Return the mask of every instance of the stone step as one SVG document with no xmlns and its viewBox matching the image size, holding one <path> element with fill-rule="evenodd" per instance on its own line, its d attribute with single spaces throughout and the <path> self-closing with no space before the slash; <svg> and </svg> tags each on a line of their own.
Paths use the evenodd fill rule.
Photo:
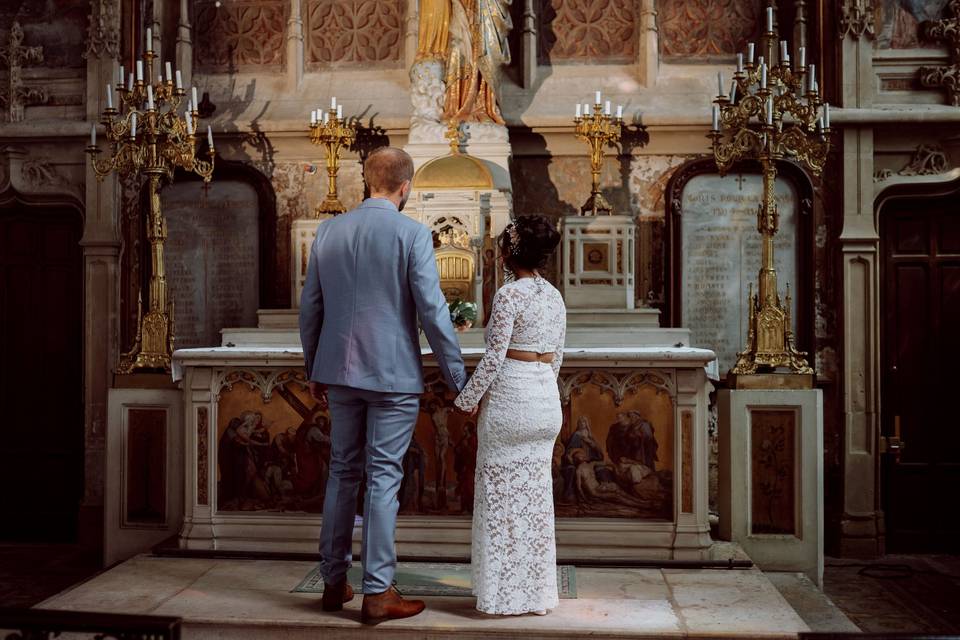
<svg viewBox="0 0 960 640">
<path fill-rule="evenodd" d="M 41 608 L 175 616 L 184 619 L 184 639 L 237 638 L 247 640 L 273 638 L 322 640 L 377 638 L 406 639 L 567 638 L 717 637 L 792 638 L 809 629 L 760 570 L 577 568 L 577 599 L 566 599 L 546 616 L 489 616 L 475 611 L 473 598 L 427 597 L 427 610 L 419 616 L 369 627 L 359 623 L 361 597 L 357 597 L 339 613 L 324 613 L 320 608 L 320 595 L 290 592 L 315 565 L 300 561 L 137 557 L 41 604 Z"/>
</svg>

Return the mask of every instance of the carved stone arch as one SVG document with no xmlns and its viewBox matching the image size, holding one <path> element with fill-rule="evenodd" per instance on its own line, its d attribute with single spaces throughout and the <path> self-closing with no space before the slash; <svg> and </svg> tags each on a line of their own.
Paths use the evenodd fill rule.
<svg viewBox="0 0 960 640">
<path fill-rule="evenodd" d="M 791 292 L 796 299 L 798 313 L 795 319 L 799 349 L 815 354 L 814 336 L 815 238 L 814 201 L 814 186 L 809 174 L 796 163 L 781 160 L 777 162 L 777 175 L 791 183 L 797 192 L 797 260 L 798 283 L 791 283 Z M 705 157 L 689 161 L 676 169 L 668 181 L 665 192 L 665 281 L 664 290 L 666 327 L 683 327 L 682 308 L 682 246 L 683 190 L 689 181 L 698 175 L 718 174 L 714 158 Z M 744 161 L 737 164 L 728 171 L 728 175 L 745 174 L 760 175 L 761 167 L 757 161 Z"/>
</svg>

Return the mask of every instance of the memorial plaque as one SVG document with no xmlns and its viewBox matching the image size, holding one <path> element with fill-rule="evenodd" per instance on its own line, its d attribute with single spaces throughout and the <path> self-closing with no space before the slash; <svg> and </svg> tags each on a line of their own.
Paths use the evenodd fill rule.
<svg viewBox="0 0 960 640">
<path fill-rule="evenodd" d="M 762 196 L 762 177 L 757 174 L 728 174 L 725 178 L 715 174 L 701 174 L 688 179 L 681 192 L 683 211 L 681 219 L 682 247 L 682 321 L 691 331 L 691 345 L 712 349 L 718 354 L 720 373 L 724 374 L 736 363 L 736 353 L 744 348 L 748 322 L 746 295 L 749 283 L 753 283 L 755 292 L 760 260 L 761 237 L 757 230 L 757 212 Z M 789 181 L 778 177 L 776 184 L 776 199 L 780 216 L 779 231 L 775 238 L 775 262 L 781 296 L 785 294 L 787 283 L 791 285 L 793 297 L 791 311 L 796 328 L 798 255 L 797 248 L 797 191 Z"/>
<path fill-rule="evenodd" d="M 174 183 L 162 192 L 162 205 L 168 226 L 168 238 L 165 246 L 166 270 L 171 299 L 174 303 L 175 348 L 220 346 L 220 330 L 226 327 L 256 327 L 259 299 L 259 264 L 258 197 L 254 188 L 244 182 L 234 181 L 214 181 L 205 187 L 199 182 Z"/>
</svg>

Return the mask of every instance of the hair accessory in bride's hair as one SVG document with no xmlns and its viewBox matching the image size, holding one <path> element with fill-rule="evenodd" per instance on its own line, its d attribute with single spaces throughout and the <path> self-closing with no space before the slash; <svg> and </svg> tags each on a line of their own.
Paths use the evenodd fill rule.
<svg viewBox="0 0 960 640">
<path fill-rule="evenodd" d="M 516 226 L 513 222 L 507 225 L 505 231 L 507 232 L 510 243 L 511 254 L 516 255 L 519 253 L 520 247 L 520 237 Z"/>
</svg>

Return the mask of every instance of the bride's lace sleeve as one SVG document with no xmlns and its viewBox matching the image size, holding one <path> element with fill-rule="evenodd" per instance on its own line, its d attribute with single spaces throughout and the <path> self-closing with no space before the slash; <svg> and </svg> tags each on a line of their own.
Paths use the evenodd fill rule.
<svg viewBox="0 0 960 640">
<path fill-rule="evenodd" d="M 470 410 L 477 406 L 481 398 L 495 378 L 505 358 L 511 340 L 516 312 L 516 305 L 508 293 L 500 289 L 494 298 L 487 330 L 485 353 L 466 385 L 455 401 L 455 405 L 464 410 Z"/>
<path fill-rule="evenodd" d="M 555 377 L 558 378 L 563 359 L 565 342 L 566 328 L 566 317 L 564 312 L 561 316 L 561 322 L 559 335 L 556 346 L 553 359 L 551 363 Z"/>
</svg>

